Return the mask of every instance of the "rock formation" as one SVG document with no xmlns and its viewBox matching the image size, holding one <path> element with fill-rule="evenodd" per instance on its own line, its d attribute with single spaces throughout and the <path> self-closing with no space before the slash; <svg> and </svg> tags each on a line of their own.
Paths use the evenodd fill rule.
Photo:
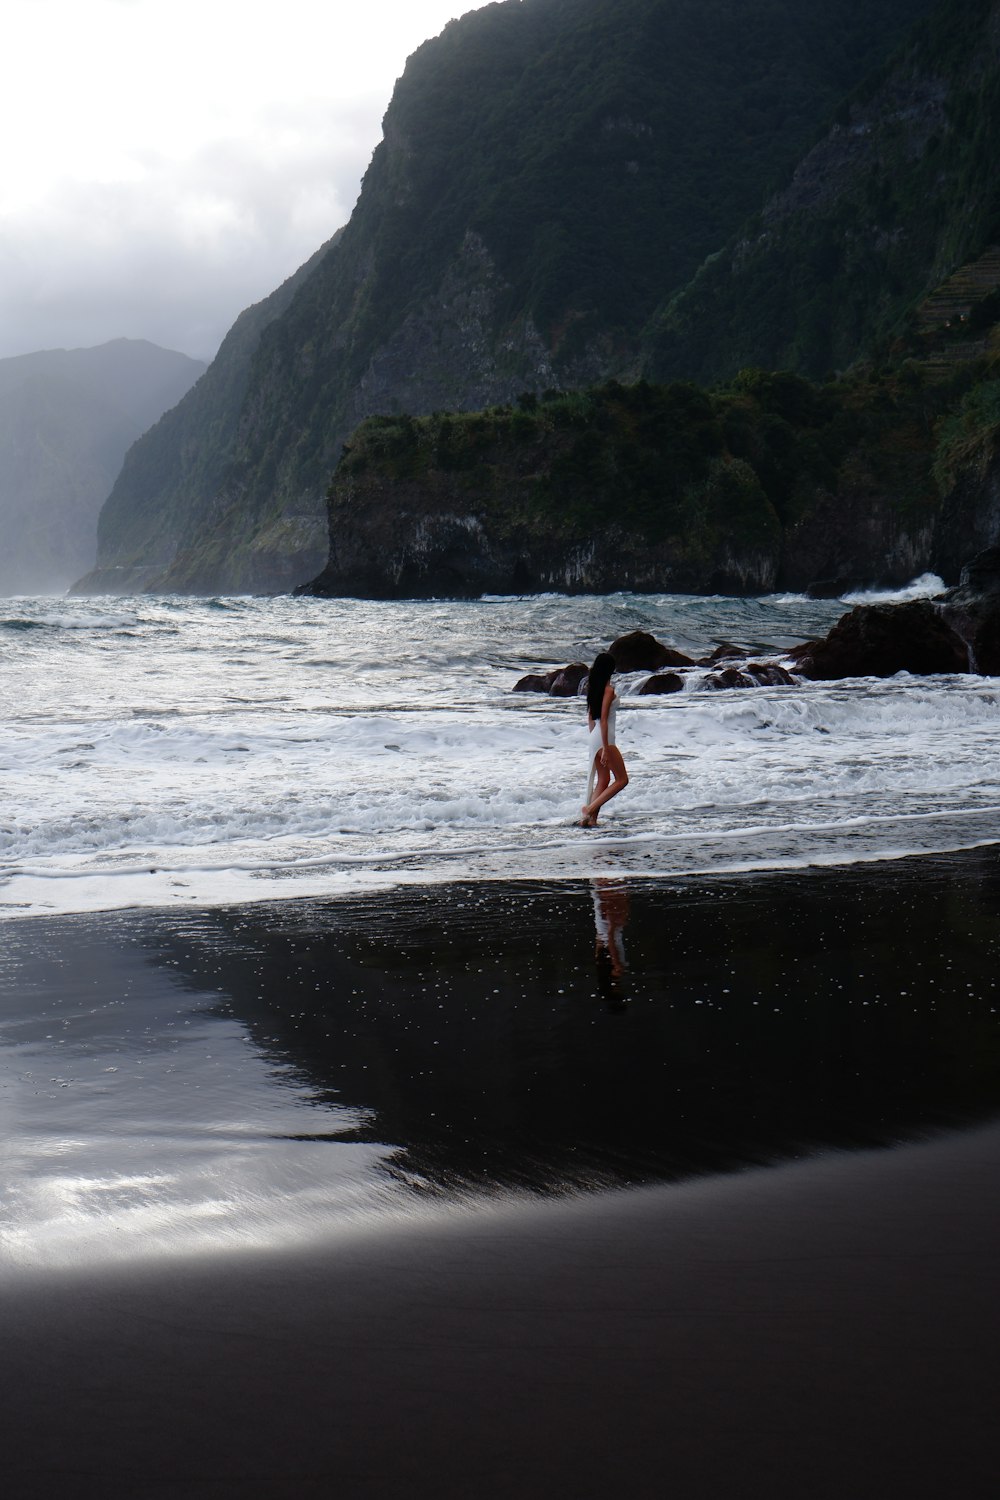
<svg viewBox="0 0 1000 1500">
<path fill-rule="evenodd" d="M 988 675 L 1000 675 L 1000 547 L 992 547 L 978 554 L 962 569 L 959 585 L 942 596 L 938 603 L 943 620 L 961 639 L 968 653 L 968 670 Z"/>
<path fill-rule="evenodd" d="M 967 647 L 931 601 L 921 600 L 906 603 L 858 606 L 839 620 L 824 639 L 803 644 L 790 654 L 798 673 L 813 680 L 829 680 L 862 676 L 887 677 L 904 670 L 915 674 L 967 672 L 969 663 Z"/>
<path fill-rule="evenodd" d="M 607 649 L 614 658 L 617 672 L 631 672 L 639 670 L 657 671 L 664 667 L 690 667 L 695 665 L 694 659 L 658 641 L 649 633 L 637 630 L 615 640 Z"/>
<path fill-rule="evenodd" d="M 979 554 L 962 569 L 959 585 L 936 598 L 888 604 L 859 605 L 841 617 L 824 638 L 805 642 L 772 660 L 758 660 L 731 643 L 722 644 L 697 662 L 639 630 L 619 639 L 609 647 L 623 673 L 653 668 L 655 673 L 637 688 L 640 695 L 667 694 L 682 690 L 688 677 L 702 690 L 794 685 L 797 679 L 828 681 L 857 677 L 890 677 L 901 671 L 919 675 L 944 673 L 1000 675 L 1000 549 L 998 545 Z M 513 691 L 549 691 L 561 674 L 554 672 L 543 676 L 526 676 L 517 683 Z M 586 668 L 579 664 L 563 670 L 565 678 L 578 671 L 576 692 L 585 686 Z"/>
</svg>

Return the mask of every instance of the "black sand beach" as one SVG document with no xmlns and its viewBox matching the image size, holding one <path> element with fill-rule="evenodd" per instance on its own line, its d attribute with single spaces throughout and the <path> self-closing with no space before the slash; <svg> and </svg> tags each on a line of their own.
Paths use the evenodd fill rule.
<svg viewBox="0 0 1000 1500">
<path fill-rule="evenodd" d="M 307 1253 L 180 1265 L 7 1287 L 3 1305 L 4 1400 L 0 1425 L 9 1496 L 247 1497 L 444 1495 L 701 1496 L 987 1496 L 995 1494 L 1000 1129 L 992 1127 L 947 1142 L 663 1189 L 638 1190 L 351 1238 Z"/>
<path fill-rule="evenodd" d="M 994 1494 L 1000 1139 L 999 866 L 987 853 L 782 877 L 674 885 L 474 886 L 196 914 L 136 912 L 11 924 L 0 984 L 0 1061 L 10 1210 L 0 1263 L 0 1440 L 10 1495 L 224 1497 L 450 1495 L 983 1496 Z M 335 1195 L 349 1162 L 351 1197 Z"/>
</svg>

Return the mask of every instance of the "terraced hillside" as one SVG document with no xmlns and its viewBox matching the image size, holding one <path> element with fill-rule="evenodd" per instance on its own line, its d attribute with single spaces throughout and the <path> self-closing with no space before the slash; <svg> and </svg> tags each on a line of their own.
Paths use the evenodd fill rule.
<svg viewBox="0 0 1000 1500">
<path fill-rule="evenodd" d="M 1000 246 L 992 245 L 980 256 L 962 266 L 929 294 L 918 308 L 914 320 L 916 340 L 911 344 L 927 375 L 934 379 L 946 378 L 959 366 L 1000 352 Z"/>
</svg>

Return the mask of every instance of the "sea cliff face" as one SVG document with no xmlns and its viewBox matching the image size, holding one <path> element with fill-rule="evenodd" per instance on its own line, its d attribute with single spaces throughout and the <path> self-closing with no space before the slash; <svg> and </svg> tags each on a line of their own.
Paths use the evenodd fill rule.
<svg viewBox="0 0 1000 1500">
<path fill-rule="evenodd" d="M 482 497 L 444 477 L 432 486 L 385 486 L 374 475 L 365 480 L 348 479 L 335 486 L 331 500 L 331 540 L 328 567 L 305 591 L 319 595 L 387 598 L 456 597 L 533 592 L 604 593 L 616 590 L 739 593 L 766 592 L 775 585 L 779 560 L 779 527 L 764 498 L 755 517 L 757 535 L 735 545 L 709 509 L 704 510 L 700 535 L 676 533 L 651 538 L 622 527 L 612 515 L 584 529 L 569 528 L 531 518 L 529 506 L 518 506 L 517 516 L 500 514 Z"/>
<path fill-rule="evenodd" d="M 212 548 L 211 535 L 226 512 L 227 500 L 223 485 L 234 456 L 251 363 L 265 330 L 288 306 L 294 294 L 336 241 L 336 236 L 272 294 L 240 315 L 202 379 L 167 410 L 158 408 L 159 421 L 124 453 L 124 461 L 101 509 L 97 524 L 97 556 L 95 566 L 72 585 L 71 593 L 84 594 L 177 591 L 199 592 L 235 586 L 225 543 Z M 208 533 L 198 587 L 186 590 L 173 574 L 173 562 L 197 533 Z M 325 524 L 317 509 L 312 517 L 311 545 L 299 565 L 319 567 L 325 555 Z M 280 543 L 277 552 L 278 573 L 287 553 Z"/>
<path fill-rule="evenodd" d="M 825 587 L 830 594 L 871 585 L 900 586 L 928 571 L 943 572 L 956 579 L 961 562 L 945 567 L 934 548 L 935 528 L 941 506 L 928 471 L 920 494 L 901 505 L 897 488 L 861 465 L 850 466 L 835 489 L 818 486 L 809 498 L 808 510 L 785 529 L 778 578 L 779 587 L 798 591 Z"/>
<path fill-rule="evenodd" d="M 710 395 L 691 386 L 607 385 L 583 393 L 473 414 L 371 419 L 358 430 L 340 462 L 329 492 L 330 560 L 308 589 L 318 594 L 393 597 L 563 590 L 571 592 L 630 590 L 739 594 L 827 586 L 833 593 L 868 584 L 901 585 L 927 569 L 956 581 L 966 537 L 989 533 L 1000 487 L 996 468 L 960 462 L 943 496 L 934 476 L 939 395 L 871 381 L 821 389 L 795 377 L 747 373 L 732 389 Z M 948 521 L 961 509 L 957 533 Z"/>
<path fill-rule="evenodd" d="M 921 0 L 835 0 L 805 10 L 793 0 L 733 7 L 730 0 L 670 7 L 657 0 L 507 0 L 472 11 L 414 53 L 396 87 L 352 220 L 281 304 L 255 320 L 252 344 L 219 396 L 211 382 L 174 422 L 133 454 L 102 519 L 100 568 L 133 569 L 149 589 L 278 591 L 315 573 L 325 560 L 325 494 L 343 445 L 360 421 L 376 413 L 470 411 L 550 388 L 569 389 L 638 371 L 648 319 L 759 204 L 768 182 L 792 169 L 822 120 L 931 2 Z"/>
<path fill-rule="evenodd" d="M 978 450 L 972 453 L 954 477 L 954 481 L 946 493 L 935 522 L 932 550 L 935 570 L 950 582 L 955 580 L 963 566 L 976 554 L 996 545 L 1000 540 L 1000 454 L 997 450 L 998 429 Z"/>
<path fill-rule="evenodd" d="M 422 484 L 400 484 L 373 473 L 365 478 L 341 478 L 331 487 L 329 560 L 326 567 L 304 591 L 320 595 L 362 597 L 460 597 L 547 591 L 575 593 L 621 591 L 750 595 L 784 589 L 799 591 L 829 583 L 837 592 L 868 584 L 901 585 L 929 569 L 957 577 L 957 570 L 943 570 L 933 549 L 933 516 L 914 524 L 900 517 L 886 500 L 874 501 L 870 493 L 823 495 L 812 518 L 785 532 L 764 494 L 742 518 L 738 534 L 723 510 L 713 511 L 709 490 L 694 503 L 698 514 L 691 527 L 656 536 L 616 522 L 612 505 L 605 521 L 568 527 L 556 521 L 530 520 L 522 504 L 505 517 L 478 494 L 444 476 Z"/>
</svg>

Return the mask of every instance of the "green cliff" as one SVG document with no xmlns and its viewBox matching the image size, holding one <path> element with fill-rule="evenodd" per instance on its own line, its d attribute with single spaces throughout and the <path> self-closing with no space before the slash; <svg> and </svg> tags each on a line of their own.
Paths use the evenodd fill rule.
<svg viewBox="0 0 1000 1500">
<path fill-rule="evenodd" d="M 1000 536 L 1000 181 L 1000 3 L 977 0 L 958 12 L 947 6 L 920 23 L 904 46 L 852 95 L 775 196 L 650 324 L 645 364 L 662 379 L 631 390 L 612 387 L 514 412 L 445 419 L 464 460 L 448 462 L 433 420 L 409 430 L 390 420 L 364 426 L 352 439 L 330 488 L 330 564 L 313 584 L 317 592 L 447 593 L 548 588 L 730 590 L 901 583 L 930 568 L 954 582 L 964 561 Z M 819 375 L 835 363 L 853 372 L 815 384 L 759 369 L 795 368 Z M 662 385 L 663 377 L 690 375 L 722 386 Z"/>
<path fill-rule="evenodd" d="M 747 363 L 796 370 L 815 377 L 850 366 L 862 353 L 904 337 L 912 354 L 922 355 L 918 308 L 923 298 L 1000 236 L 1000 7 L 995 0 L 965 0 L 962 6 L 945 5 L 920 24 L 897 55 L 843 101 L 833 122 L 783 185 L 721 250 L 709 257 L 686 288 L 668 298 L 648 330 L 645 369 L 650 378 L 726 379 Z"/>
<path fill-rule="evenodd" d="M 467 15 L 415 52 L 397 86 L 355 211 L 337 244 L 321 257 L 261 333 L 215 428 L 208 379 L 183 416 L 133 452 L 101 521 L 101 563 L 152 587 L 195 591 L 283 589 L 310 576 L 322 561 L 323 497 L 342 445 L 360 421 L 376 413 L 466 411 L 513 400 L 521 390 L 575 387 L 638 373 L 650 320 L 790 171 L 840 102 L 928 8 L 928 0 L 832 0 L 815 8 L 779 0 L 507 0 Z"/>
<path fill-rule="evenodd" d="M 958 577 L 946 554 L 954 531 L 948 520 L 975 465 L 981 481 L 993 474 L 992 446 L 1000 386 L 995 369 L 981 363 L 958 368 L 949 381 L 931 381 L 909 368 L 886 376 L 874 369 L 822 386 L 798 376 L 749 370 L 712 393 L 687 383 L 619 385 L 616 381 L 585 391 L 465 414 L 371 418 L 356 431 L 337 469 L 329 494 L 330 560 L 308 591 L 323 595 L 456 596 L 558 589 L 603 592 L 617 589 L 749 593 L 827 583 L 836 589 L 873 582 L 899 584 L 934 566 Z M 967 495 L 965 525 L 984 513 L 982 483 Z"/>
</svg>

